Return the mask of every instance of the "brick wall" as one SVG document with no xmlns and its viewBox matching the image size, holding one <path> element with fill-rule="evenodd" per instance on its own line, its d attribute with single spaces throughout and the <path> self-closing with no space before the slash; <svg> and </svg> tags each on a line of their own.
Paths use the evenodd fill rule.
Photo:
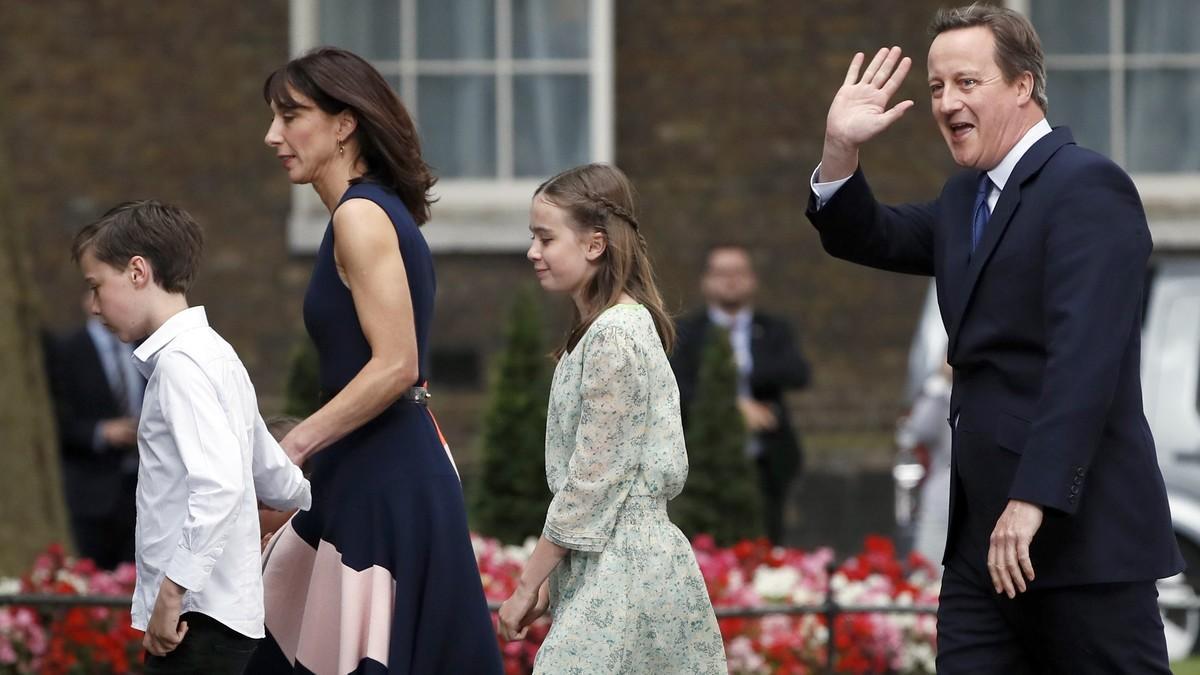
<svg viewBox="0 0 1200 675">
<path fill-rule="evenodd" d="M 883 6 L 874 2 L 793 2 L 785 0 L 682 0 L 674 2 L 619 2 L 617 44 L 618 159 L 639 187 L 647 235 L 662 260 L 659 268 L 668 296 L 688 309 L 699 302 L 697 283 L 707 245 L 725 240 L 744 241 L 756 255 L 761 279 L 761 307 L 789 318 L 801 331 L 814 368 L 814 388 L 794 401 L 801 427 L 856 443 L 850 432 L 890 430 L 897 413 L 909 342 L 926 282 L 854 266 L 828 257 L 803 214 L 809 177 L 820 157 L 826 111 L 853 54 L 899 43 L 917 64 L 899 95 L 914 99 L 918 105 L 863 154 L 863 165 L 881 199 L 932 198 L 950 169 L 949 157 L 931 121 L 925 83 L 926 24 L 939 3 L 927 0 Z"/>
<path fill-rule="evenodd" d="M 262 140 L 270 117 L 259 92 L 266 73 L 287 59 L 287 1 L 243 3 L 230 0 L 184 3 L 65 0 L 52 3 L 6 3 L 0 27 L 0 89 L 4 92 L 3 135 L 12 169 L 11 186 L 19 198 L 19 217 L 33 230 L 35 268 L 47 325 L 58 331 L 80 324 L 79 294 L 84 287 L 67 254 L 74 230 L 115 203 L 132 198 L 154 197 L 178 203 L 193 213 L 207 229 L 208 246 L 192 302 L 207 304 L 212 324 L 233 342 L 268 400 L 282 383 L 283 356 L 299 331 L 300 298 L 308 275 L 308 262 L 289 258 L 285 245 L 288 184 Z"/>
<path fill-rule="evenodd" d="M 918 64 L 902 93 L 918 105 L 863 157 L 864 165 L 882 198 L 932 196 L 951 166 L 933 127 L 924 90 L 925 23 L 939 2 L 924 0 L 887 6 L 865 0 L 817 3 L 786 0 L 618 0 L 616 22 L 617 156 L 640 190 L 642 215 L 671 307 L 688 310 L 699 300 L 696 285 L 705 247 L 718 240 L 742 240 L 754 250 L 760 265 L 763 307 L 791 319 L 800 329 L 815 369 L 815 387 L 793 401 L 816 450 L 881 441 L 897 413 L 906 352 L 925 282 L 854 267 L 825 256 L 803 214 L 807 178 L 820 154 L 825 111 L 853 52 L 895 42 L 907 48 Z M 59 331 L 78 324 L 80 282 L 66 255 L 74 229 L 117 201 L 146 195 L 171 200 L 193 211 L 209 230 L 209 249 L 192 300 L 208 305 L 212 322 L 237 348 L 251 371 L 268 412 L 278 407 L 287 354 L 302 332 L 298 314 L 311 260 L 288 255 L 284 241 L 289 185 L 261 141 L 269 119 L 259 93 L 264 75 L 287 58 L 287 1 L 176 3 L 63 0 L 53 3 L 7 3 L 0 26 L 0 119 L 21 219 L 33 232 L 35 270 L 47 326 Z M 440 255 L 439 298 L 434 338 L 439 348 L 479 354 L 483 369 L 499 341 L 505 306 L 515 284 L 533 282 L 522 255 Z M 444 390 L 435 405 L 450 438 L 468 462 L 483 399 L 479 388 Z M 565 305 L 548 300 L 547 336 L 555 340 L 563 327 Z"/>
</svg>

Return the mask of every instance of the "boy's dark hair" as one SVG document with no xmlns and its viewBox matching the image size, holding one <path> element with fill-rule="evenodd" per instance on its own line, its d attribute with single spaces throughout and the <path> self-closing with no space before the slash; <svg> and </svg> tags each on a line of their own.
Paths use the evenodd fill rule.
<svg viewBox="0 0 1200 675">
<path fill-rule="evenodd" d="M 97 260 L 119 269 L 125 269 L 133 256 L 141 256 L 149 262 L 156 283 L 170 293 L 186 293 L 195 279 L 203 248 L 204 239 L 203 230 L 191 215 L 181 208 L 154 200 L 137 200 L 118 204 L 97 220 L 85 226 L 76 234 L 72 246 L 72 259 L 77 265 L 85 252 L 91 251 Z"/>
</svg>

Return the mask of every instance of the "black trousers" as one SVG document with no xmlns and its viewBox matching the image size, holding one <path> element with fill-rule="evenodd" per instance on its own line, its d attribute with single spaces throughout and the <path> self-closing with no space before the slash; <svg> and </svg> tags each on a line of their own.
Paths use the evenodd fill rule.
<svg viewBox="0 0 1200 675">
<path fill-rule="evenodd" d="M 163 657 L 145 653 L 145 675 L 241 675 L 260 640 L 245 636 L 206 615 L 196 612 L 186 612 L 180 618 L 188 624 L 188 631 L 183 640 L 174 650 Z"/>
<path fill-rule="evenodd" d="M 766 536 L 773 545 L 784 545 L 783 539 L 785 535 L 784 516 L 787 499 L 792 480 L 790 476 L 782 480 L 779 476 L 773 475 L 770 466 L 764 457 L 760 455 L 755 462 L 757 471 L 761 501 Z"/>
<path fill-rule="evenodd" d="M 1025 673 L 1136 673 L 1141 674 L 1170 673 L 1162 621 L 1157 604 L 1157 590 L 1153 581 L 1088 585 L 1027 591 L 1013 599 L 995 592 L 987 572 L 973 567 L 956 555 L 945 568 L 939 601 L 937 671 L 940 675 L 975 674 L 1015 675 Z"/>
</svg>

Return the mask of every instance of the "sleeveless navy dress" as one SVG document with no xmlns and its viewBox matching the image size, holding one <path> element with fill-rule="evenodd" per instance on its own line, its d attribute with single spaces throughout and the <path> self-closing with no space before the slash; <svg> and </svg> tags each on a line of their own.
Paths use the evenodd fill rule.
<svg viewBox="0 0 1200 675">
<path fill-rule="evenodd" d="M 312 510 L 298 513 L 271 541 L 263 559 L 267 634 L 247 669 L 247 673 L 361 674 L 502 673 L 500 654 L 469 536 L 459 477 L 435 423 L 425 405 L 402 399 L 349 435 L 315 455 L 311 461 Z M 321 388 L 331 398 L 359 372 L 372 355 L 349 291 L 337 273 L 334 257 L 334 230 L 331 222 L 324 235 L 304 302 L 304 322 L 319 354 Z M 396 228 L 412 298 L 421 375 L 423 383 L 435 292 L 433 260 L 425 241 L 400 198 L 391 190 L 370 182 L 352 185 L 340 200 L 367 199 L 382 207 Z"/>
</svg>

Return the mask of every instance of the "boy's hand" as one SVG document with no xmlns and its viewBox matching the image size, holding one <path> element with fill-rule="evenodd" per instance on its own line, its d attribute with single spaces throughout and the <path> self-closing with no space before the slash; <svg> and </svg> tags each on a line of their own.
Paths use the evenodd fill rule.
<svg viewBox="0 0 1200 675">
<path fill-rule="evenodd" d="M 187 623 L 179 620 L 183 596 L 186 590 L 170 579 L 164 576 L 142 644 L 148 652 L 156 656 L 165 656 L 175 649 L 182 641 L 188 629 Z"/>
</svg>

